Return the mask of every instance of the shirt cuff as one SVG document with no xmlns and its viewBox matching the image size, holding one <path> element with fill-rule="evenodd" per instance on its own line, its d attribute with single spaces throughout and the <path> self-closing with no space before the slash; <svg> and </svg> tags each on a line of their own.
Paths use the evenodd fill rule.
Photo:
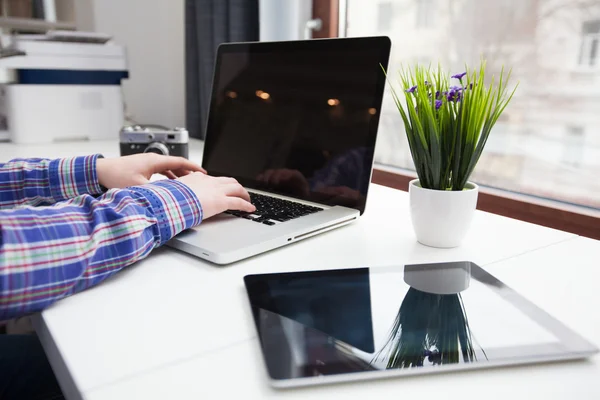
<svg viewBox="0 0 600 400">
<path fill-rule="evenodd" d="M 193 227 L 201 223 L 203 216 L 203 211 L 200 203 L 197 197 L 189 187 L 181 182 L 176 180 L 161 180 L 155 182 L 146 184 L 142 186 L 135 186 L 127 189 L 144 196 L 150 203 L 154 215 L 158 222 L 158 226 L 159 244 L 162 245 L 179 233 L 185 230 Z"/>
<path fill-rule="evenodd" d="M 98 181 L 96 169 L 96 161 L 101 155 L 97 154 L 95 155 L 58 159 L 50 161 L 49 168 L 49 180 L 51 196 L 56 201 L 62 201 L 67 199 L 71 199 L 84 194 L 96 195 L 104 193 Z"/>
</svg>

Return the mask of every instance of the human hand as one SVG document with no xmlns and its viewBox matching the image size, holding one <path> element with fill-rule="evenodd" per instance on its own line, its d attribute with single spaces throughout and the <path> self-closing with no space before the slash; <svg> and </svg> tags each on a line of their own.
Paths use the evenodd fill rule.
<svg viewBox="0 0 600 400">
<path fill-rule="evenodd" d="M 257 209 L 250 202 L 250 198 L 248 193 L 234 178 L 218 177 L 213 177 L 197 172 L 182 177 L 177 180 L 185 184 L 195 193 L 198 198 L 203 210 L 203 220 L 228 210 L 238 210 L 248 212 L 253 212 Z"/>
<path fill-rule="evenodd" d="M 109 189 L 114 188 L 122 188 L 130 186 L 141 185 L 148 183 L 153 174 L 161 174 L 171 179 L 175 179 L 197 171 L 204 173 L 207 172 L 197 164 L 182 157 L 165 156 L 154 153 L 145 153 L 108 159 L 100 158 L 97 161 L 96 168 L 98 180 L 101 185 Z"/>
</svg>

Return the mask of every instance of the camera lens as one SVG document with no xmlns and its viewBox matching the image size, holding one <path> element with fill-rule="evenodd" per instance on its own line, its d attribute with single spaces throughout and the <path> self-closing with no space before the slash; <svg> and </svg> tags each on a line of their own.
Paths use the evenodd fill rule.
<svg viewBox="0 0 600 400">
<path fill-rule="evenodd" d="M 150 144 L 149 144 L 144 151 L 144 153 L 154 153 L 164 155 L 169 155 L 169 149 L 162 143 L 158 142 L 154 142 Z"/>
</svg>

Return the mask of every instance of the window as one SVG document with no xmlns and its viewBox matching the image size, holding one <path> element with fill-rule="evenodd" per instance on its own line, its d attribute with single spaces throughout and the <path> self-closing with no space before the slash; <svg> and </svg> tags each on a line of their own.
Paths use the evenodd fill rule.
<svg viewBox="0 0 600 400">
<path fill-rule="evenodd" d="M 579 60 L 579 66 L 589 67 L 600 66 L 600 61 L 597 59 L 600 58 L 600 19 L 596 20 L 584 22 L 582 28 L 582 36 Z"/>
<path fill-rule="evenodd" d="M 471 179 L 483 186 L 547 199 L 594 213 L 600 210 L 600 0 L 575 1 L 567 0 L 539 1 L 504 0 L 498 1 L 464 0 L 393 0 L 392 32 L 382 32 L 367 16 L 376 14 L 378 3 L 364 0 L 347 0 L 347 36 L 386 34 L 391 37 L 393 45 L 389 68 L 394 71 L 407 64 L 441 64 L 449 73 L 463 72 L 465 63 L 474 67 L 482 56 L 487 60 L 489 73 L 497 75 L 502 65 L 513 68 L 512 84 L 520 82 L 519 89 L 492 133 Z M 400 116 L 387 89 L 382 109 L 376 161 L 379 165 L 406 170 L 414 169 Z M 589 67 L 584 71 L 573 70 L 573 64 Z M 425 36 L 420 30 L 425 27 L 429 28 Z"/>
<path fill-rule="evenodd" d="M 433 18 L 435 10 L 433 4 L 434 0 L 416 0 L 416 28 L 429 28 L 433 27 Z"/>
<path fill-rule="evenodd" d="M 378 3 L 377 17 L 378 25 L 378 29 L 383 32 L 388 31 L 392 28 L 393 13 L 392 2 L 388 1 Z"/>
</svg>

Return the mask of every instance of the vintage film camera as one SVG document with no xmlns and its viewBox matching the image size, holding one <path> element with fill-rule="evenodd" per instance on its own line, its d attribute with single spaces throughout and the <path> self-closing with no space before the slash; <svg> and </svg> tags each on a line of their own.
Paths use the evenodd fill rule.
<svg viewBox="0 0 600 400">
<path fill-rule="evenodd" d="M 147 126 L 134 125 L 136 126 L 124 126 L 120 132 L 120 152 L 121 156 L 143 153 L 155 153 L 163 155 L 179 156 L 188 158 L 189 154 L 189 132 L 184 128 L 177 128 L 171 129 L 160 126 L 145 125 Z"/>
</svg>

